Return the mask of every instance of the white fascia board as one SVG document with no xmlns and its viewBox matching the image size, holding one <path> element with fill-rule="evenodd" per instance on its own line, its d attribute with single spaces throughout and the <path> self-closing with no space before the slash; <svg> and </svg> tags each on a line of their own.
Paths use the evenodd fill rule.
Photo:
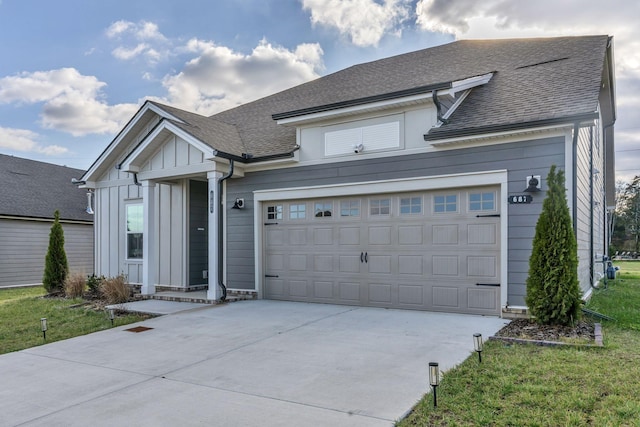
<svg viewBox="0 0 640 427">
<path fill-rule="evenodd" d="M 147 159 L 149 152 L 158 148 L 153 146 L 153 142 L 163 131 L 167 130 L 196 148 L 205 154 L 205 159 L 209 160 L 214 158 L 213 149 L 208 145 L 195 138 L 172 123 L 166 120 L 162 120 L 150 134 L 146 136 L 143 140 L 129 155 L 125 162 L 121 164 L 121 171 L 135 173 L 140 171 L 143 164 Z"/>
<path fill-rule="evenodd" d="M 471 89 L 471 88 L 486 84 L 490 81 L 493 76 L 493 73 L 489 73 L 482 75 L 473 77 L 461 80 L 452 82 L 452 91 L 457 92 L 464 90 Z"/>
<path fill-rule="evenodd" d="M 437 140 L 427 141 L 431 146 L 438 147 L 442 147 L 454 145 L 461 145 L 477 141 L 481 141 L 491 139 L 498 140 L 508 138 L 516 137 L 520 135 L 525 135 L 553 131 L 555 130 L 560 131 L 572 128 L 573 124 L 571 122 L 566 124 L 554 125 L 523 129 L 474 135 L 469 135 L 460 137 Z"/>
<path fill-rule="evenodd" d="M 402 97 L 394 99 L 374 102 L 365 104 L 315 113 L 278 120 L 275 122 L 280 125 L 287 125 L 322 120 L 347 114 L 349 115 L 372 110 L 378 110 L 389 109 L 406 103 L 427 102 L 432 100 L 432 91 L 426 93 Z"/>
<path fill-rule="evenodd" d="M 254 191 L 254 201 L 265 201 L 295 199 L 303 199 L 325 197 L 334 197 L 384 193 L 390 193 L 444 189 L 449 188 L 491 185 L 507 183 L 507 170 L 495 170 L 460 174 L 452 174 L 423 177 L 361 182 L 357 183 L 344 183 L 325 186 L 314 186 L 283 188 Z"/>
<path fill-rule="evenodd" d="M 114 139 L 96 161 L 89 170 L 87 170 L 80 180 L 86 181 L 93 176 L 103 163 L 108 158 L 116 151 L 122 141 L 137 124 L 147 111 L 151 111 L 163 117 L 183 123 L 183 121 L 161 109 L 161 108 L 149 102 L 146 102 Z"/>
</svg>

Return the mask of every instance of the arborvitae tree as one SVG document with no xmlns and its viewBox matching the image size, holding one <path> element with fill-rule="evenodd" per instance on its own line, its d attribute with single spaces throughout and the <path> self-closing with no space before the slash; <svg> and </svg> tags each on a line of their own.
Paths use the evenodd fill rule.
<svg viewBox="0 0 640 427">
<path fill-rule="evenodd" d="M 532 254 L 529 261 L 529 273 L 526 284 L 527 288 L 526 302 L 531 313 L 540 324 L 572 325 L 578 318 L 580 313 L 581 295 L 578 279 L 577 243 L 567 202 L 564 172 L 560 170 L 556 172 L 556 166 L 552 165 L 547 180 L 548 191 L 537 223 L 533 243 Z"/>
<path fill-rule="evenodd" d="M 45 266 L 43 278 L 43 284 L 45 288 L 50 294 L 62 290 L 69 269 L 66 254 L 64 248 L 64 234 L 62 226 L 59 221 L 59 212 L 57 209 L 54 214 L 54 222 L 51 228 L 49 239 L 49 244 L 45 260 Z"/>
</svg>

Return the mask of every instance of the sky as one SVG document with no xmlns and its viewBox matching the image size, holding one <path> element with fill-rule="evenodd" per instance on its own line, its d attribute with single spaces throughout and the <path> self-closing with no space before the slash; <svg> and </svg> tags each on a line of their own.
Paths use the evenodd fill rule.
<svg viewBox="0 0 640 427">
<path fill-rule="evenodd" d="M 618 117 L 615 127 L 617 179 L 627 181 L 640 173 L 640 24 L 640 2 L 636 0 L 481 0 L 119 0 L 97 1 L 75 0 L 0 0 L 0 153 L 83 169 L 88 168 L 147 98 L 205 115 L 209 115 L 360 63 L 464 39 L 484 39 L 608 34 L 614 37 L 617 108 Z"/>
</svg>

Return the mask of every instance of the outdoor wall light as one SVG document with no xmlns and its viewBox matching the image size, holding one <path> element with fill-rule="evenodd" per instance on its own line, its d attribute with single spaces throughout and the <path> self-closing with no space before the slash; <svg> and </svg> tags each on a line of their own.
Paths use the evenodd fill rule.
<svg viewBox="0 0 640 427">
<path fill-rule="evenodd" d="M 110 308 L 108 309 L 109 313 L 109 318 L 111 322 L 112 326 L 114 326 L 115 313 L 115 309 L 114 308 Z"/>
<path fill-rule="evenodd" d="M 478 353 L 479 363 L 481 363 L 482 359 L 481 354 L 483 350 L 483 343 L 482 336 L 480 333 L 476 333 L 473 335 L 474 345 L 474 350 Z"/>
<path fill-rule="evenodd" d="M 47 322 L 47 318 L 41 318 L 41 328 L 43 335 L 43 339 L 46 340 Z"/>
<path fill-rule="evenodd" d="M 242 198 L 236 198 L 233 207 L 232 205 L 232 209 L 243 209 L 245 206 L 245 200 Z"/>
<path fill-rule="evenodd" d="M 524 192 L 533 193 L 539 192 L 541 191 L 540 184 L 540 176 L 539 176 L 532 175 L 527 177 L 526 182 L 527 187 L 524 191 Z"/>
<path fill-rule="evenodd" d="M 433 402 L 434 408 L 437 407 L 437 400 L 436 389 L 439 384 L 439 366 L 437 362 L 429 362 L 429 382 L 433 390 Z"/>
<path fill-rule="evenodd" d="M 93 193 L 92 191 L 88 191 L 87 194 L 87 206 L 85 212 L 88 214 L 92 215 L 94 214 L 94 210 L 92 208 L 92 201 Z"/>
</svg>

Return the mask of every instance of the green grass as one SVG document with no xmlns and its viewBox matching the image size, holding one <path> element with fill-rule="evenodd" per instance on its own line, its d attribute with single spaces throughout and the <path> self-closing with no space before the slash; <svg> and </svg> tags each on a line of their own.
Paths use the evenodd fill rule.
<svg viewBox="0 0 640 427">
<path fill-rule="evenodd" d="M 82 303 L 81 299 L 42 298 L 47 292 L 41 287 L 32 287 L 28 288 L 0 289 L 0 354 L 16 351 L 31 347 L 111 328 L 111 323 L 104 311 L 97 311 L 88 306 L 70 307 Z M 128 314 L 116 317 L 115 326 L 123 325 L 143 320 L 148 317 L 137 315 Z M 45 342 L 41 329 L 40 320 L 43 316 L 47 318 L 48 328 Z"/>
<path fill-rule="evenodd" d="M 407 418 L 399 422 L 397 426 L 545 426 L 640 426 L 640 304 L 640 262 L 620 262 L 621 272 L 618 280 L 609 282 L 607 289 L 596 290 L 587 307 L 617 319 L 603 322 L 605 348 L 554 348 L 529 345 L 509 345 L 495 341 L 487 341 L 483 354 L 483 361 L 480 365 L 475 354 L 460 365 L 445 374 L 438 389 L 438 407 L 434 409 L 432 395 L 425 395 Z M 425 390 L 429 380 L 425 377 Z"/>
</svg>

